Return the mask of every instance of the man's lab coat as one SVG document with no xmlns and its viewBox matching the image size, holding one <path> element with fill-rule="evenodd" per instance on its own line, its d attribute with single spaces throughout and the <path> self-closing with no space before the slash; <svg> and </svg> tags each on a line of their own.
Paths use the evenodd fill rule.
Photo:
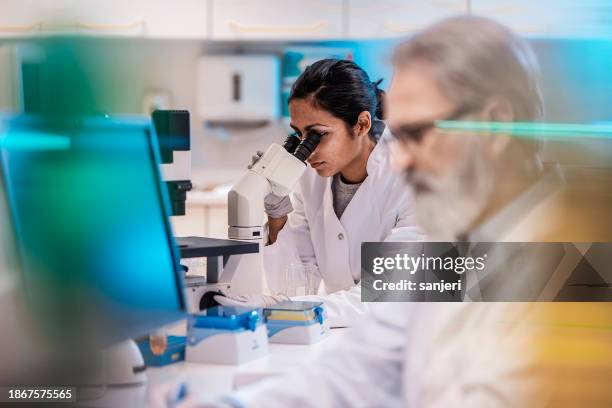
<svg viewBox="0 0 612 408">
<path fill-rule="evenodd" d="M 528 407 L 555 406 L 610 406 L 612 399 L 609 389 L 612 379 L 612 303 L 531 303 L 489 302 L 485 303 L 379 303 L 374 305 L 364 319 L 313 361 L 280 378 L 273 378 L 244 388 L 227 398 L 238 406 L 271 408 L 292 406 L 299 407 Z M 560 219 L 550 218 L 562 202 L 558 185 L 536 186 L 490 220 L 475 236 L 498 241 L 517 240 L 527 242 L 543 239 L 542 232 L 551 227 L 558 232 Z M 571 235 L 554 234 L 549 239 L 571 240 Z M 529 225 L 516 222 L 531 219 Z M 547 194 L 536 194 L 543 187 Z"/>
<path fill-rule="evenodd" d="M 362 303 L 360 283 L 361 275 L 361 243 L 369 241 L 413 241 L 422 239 L 422 235 L 414 220 L 413 197 L 399 176 L 390 167 L 390 147 L 391 135 L 386 129 L 369 157 L 367 164 L 367 176 L 338 220 L 333 208 L 332 177 L 319 177 L 312 168 L 308 168 L 291 198 L 294 209 L 275 243 L 264 247 L 263 252 L 264 269 L 268 287 L 273 292 L 281 292 L 283 276 L 288 265 L 295 262 L 312 263 L 318 265 L 319 275 L 316 282 L 324 281 L 321 296 L 301 296 L 294 300 L 324 300 L 329 321 L 332 326 L 347 326 L 367 309 L 367 305 Z"/>
</svg>

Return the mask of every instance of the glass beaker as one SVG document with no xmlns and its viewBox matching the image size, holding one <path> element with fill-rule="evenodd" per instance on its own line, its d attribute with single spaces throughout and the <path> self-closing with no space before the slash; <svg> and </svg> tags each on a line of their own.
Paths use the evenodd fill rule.
<svg viewBox="0 0 612 408">
<path fill-rule="evenodd" d="M 289 264 L 285 270 L 285 274 L 283 284 L 283 293 L 290 297 L 295 296 L 313 295 L 318 293 L 319 275 L 318 265 L 307 263 L 295 262 Z"/>
</svg>

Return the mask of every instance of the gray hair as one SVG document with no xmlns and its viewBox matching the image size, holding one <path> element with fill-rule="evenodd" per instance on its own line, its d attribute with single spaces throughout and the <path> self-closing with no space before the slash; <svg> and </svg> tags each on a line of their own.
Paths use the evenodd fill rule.
<svg viewBox="0 0 612 408">
<path fill-rule="evenodd" d="M 513 107 L 516 121 L 530 121 L 540 118 L 543 113 L 543 103 L 539 81 L 539 69 L 536 57 L 528 43 L 499 23 L 485 18 L 472 16 L 459 16 L 447 19 L 435 24 L 396 47 L 393 58 L 394 65 L 400 68 L 415 61 L 423 61 L 432 65 L 435 76 L 445 95 L 459 107 L 481 107 L 488 98 L 496 96 L 505 98 Z"/>
</svg>

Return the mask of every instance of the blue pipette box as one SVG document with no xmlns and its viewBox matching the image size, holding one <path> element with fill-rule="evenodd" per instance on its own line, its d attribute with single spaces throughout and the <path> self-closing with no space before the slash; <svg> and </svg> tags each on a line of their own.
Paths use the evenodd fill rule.
<svg viewBox="0 0 612 408">
<path fill-rule="evenodd" d="M 262 309 L 219 306 L 207 309 L 197 314 L 189 316 L 186 353 L 186 361 L 213 364 L 241 364 L 266 355 L 268 350 L 268 340 L 266 327 L 264 322 Z"/>
<path fill-rule="evenodd" d="M 327 336 L 329 332 L 329 326 L 327 322 L 325 310 L 322 302 L 285 301 L 264 309 L 264 314 L 268 331 L 269 340 L 271 343 L 292 344 L 312 344 L 321 340 Z"/>
</svg>

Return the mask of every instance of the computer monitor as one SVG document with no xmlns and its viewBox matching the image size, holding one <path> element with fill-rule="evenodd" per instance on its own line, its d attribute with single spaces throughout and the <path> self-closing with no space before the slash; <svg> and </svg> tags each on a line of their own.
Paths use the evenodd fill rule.
<svg viewBox="0 0 612 408">
<path fill-rule="evenodd" d="M 185 307 L 178 252 L 169 223 L 169 201 L 159 173 L 159 155 L 154 132 L 148 120 L 132 119 L 115 120 L 105 117 L 84 119 L 27 117 L 0 118 L 0 160 L 3 186 L 7 199 L 26 296 L 38 321 L 52 338 L 93 340 L 102 345 L 145 334 L 155 328 L 184 317 Z"/>
</svg>

